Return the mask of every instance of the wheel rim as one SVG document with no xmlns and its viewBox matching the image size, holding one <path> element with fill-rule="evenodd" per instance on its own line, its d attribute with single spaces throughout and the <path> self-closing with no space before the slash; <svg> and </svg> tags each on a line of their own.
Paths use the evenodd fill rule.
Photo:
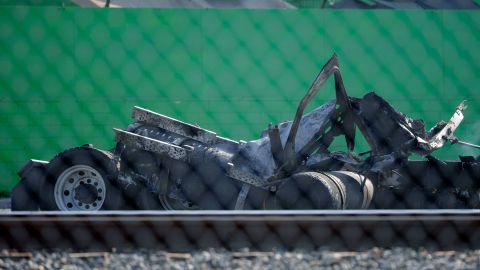
<svg viewBox="0 0 480 270">
<path fill-rule="evenodd" d="M 54 190 L 54 197 L 56 205 L 60 210 L 67 211 L 95 211 L 100 209 L 105 201 L 106 191 L 105 181 L 98 171 L 91 167 L 86 165 L 75 165 L 64 171 L 57 179 Z"/>
</svg>

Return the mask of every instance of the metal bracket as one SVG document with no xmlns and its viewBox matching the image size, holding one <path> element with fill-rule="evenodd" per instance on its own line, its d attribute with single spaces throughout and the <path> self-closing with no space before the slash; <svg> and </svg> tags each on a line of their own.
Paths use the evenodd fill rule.
<svg viewBox="0 0 480 270">
<path fill-rule="evenodd" d="M 270 124 L 268 128 L 268 134 L 270 141 L 272 155 L 277 167 L 281 166 L 283 162 L 282 151 L 283 153 L 283 147 L 281 143 L 280 135 L 278 125 L 273 126 Z"/>
<path fill-rule="evenodd" d="M 134 106 L 132 113 L 132 118 L 136 121 L 142 123 L 148 124 L 159 127 L 171 132 L 196 140 L 209 145 L 216 143 L 217 139 L 216 133 L 172 118 L 140 107 Z"/>
<path fill-rule="evenodd" d="M 124 144 L 127 146 L 134 147 L 159 154 L 165 155 L 173 159 L 185 161 L 187 158 L 187 149 L 168 143 L 150 138 L 126 131 L 113 128 L 116 134 L 115 138 L 117 142 Z"/>
<path fill-rule="evenodd" d="M 230 177 L 248 184 L 258 187 L 264 187 L 265 185 L 265 181 L 254 175 L 239 169 L 239 168 L 235 167 L 233 163 L 228 163 L 228 167 L 226 173 L 226 175 Z"/>
<path fill-rule="evenodd" d="M 251 185 L 244 183 L 242 186 L 242 187 L 237 198 L 237 200 L 235 206 L 235 210 L 243 210 L 247 195 L 248 195 Z"/>
</svg>

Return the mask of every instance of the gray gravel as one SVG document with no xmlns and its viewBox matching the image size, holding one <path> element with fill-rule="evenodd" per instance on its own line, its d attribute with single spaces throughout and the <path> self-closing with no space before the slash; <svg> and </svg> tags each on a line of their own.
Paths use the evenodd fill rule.
<svg viewBox="0 0 480 270">
<path fill-rule="evenodd" d="M 438 251 L 416 250 L 405 248 L 381 249 L 375 248 L 364 252 L 334 252 L 330 251 L 288 252 L 231 252 L 219 250 L 198 251 L 191 253 L 170 253 L 152 250 L 81 253 L 73 253 L 64 251 L 54 252 L 40 251 L 19 253 L 14 251 L 2 250 L 0 254 L 0 269 L 138 269 L 285 269 L 364 269 L 368 268 L 377 269 L 480 269 L 480 250 L 457 252 L 459 251 Z"/>
</svg>

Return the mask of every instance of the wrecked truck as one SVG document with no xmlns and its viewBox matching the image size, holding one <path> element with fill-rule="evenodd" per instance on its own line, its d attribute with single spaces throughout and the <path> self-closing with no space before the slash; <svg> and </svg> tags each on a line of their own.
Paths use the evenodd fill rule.
<svg viewBox="0 0 480 270">
<path fill-rule="evenodd" d="M 479 204 L 479 157 L 461 156 L 459 161 L 441 161 L 431 154 L 449 142 L 478 147 L 455 138 L 454 132 L 463 119 L 463 112 L 466 107 L 463 102 L 456 108 L 452 117 L 446 122 L 442 121 L 427 131 L 422 120 L 410 118 L 396 110 L 383 98 L 372 92 L 361 98 L 348 96 L 342 80 L 337 58 L 334 54 L 324 66 L 299 104 L 293 120 L 275 125 L 270 124 L 257 141 L 237 141 L 222 137 L 213 132 L 140 107 L 134 107 L 132 115 L 134 122 L 125 130 L 115 129 L 116 147 L 107 151 L 84 145 L 63 151 L 49 161 L 29 160 L 19 172 L 21 179 L 12 192 L 12 210 L 38 210 L 85 211 L 129 209 L 157 210 L 281 209 L 450 208 L 477 208 Z M 331 75 L 334 79 L 336 98 L 304 115 L 304 110 Z M 357 128 L 371 150 L 361 153 L 354 152 Z M 333 152 L 328 149 L 336 137 L 344 137 L 346 144 L 346 150 Z M 408 160 L 412 153 L 424 160 Z"/>
</svg>

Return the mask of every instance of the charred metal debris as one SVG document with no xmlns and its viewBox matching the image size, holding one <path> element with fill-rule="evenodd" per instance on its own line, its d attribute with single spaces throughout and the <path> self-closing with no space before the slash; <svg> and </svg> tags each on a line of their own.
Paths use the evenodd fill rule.
<svg viewBox="0 0 480 270">
<path fill-rule="evenodd" d="M 340 73 L 337 57 L 333 56 L 323 67 L 300 102 L 293 120 L 269 126 L 257 140 L 245 142 L 220 137 L 216 133 L 140 107 L 134 107 L 132 115 L 134 122 L 125 130 L 115 129 L 117 146 L 111 151 L 103 151 L 88 145 L 67 150 L 59 154 L 49 162 L 29 161 L 20 171 L 21 180 L 12 193 L 14 210 L 53 209 L 67 210 L 152 209 L 176 210 L 189 209 L 334 209 L 369 208 L 475 208 L 479 206 L 479 157 L 464 156 L 458 161 L 440 161 L 431 154 L 448 142 L 480 147 L 460 140 L 453 134 L 464 118 L 465 104 L 460 102 L 450 120 L 440 122 L 427 132 L 422 119 L 412 119 L 394 109 L 388 102 L 373 92 L 367 94 L 362 98 L 348 96 Z M 305 109 L 330 76 L 334 76 L 336 98 L 305 115 Z M 370 151 L 362 153 L 354 152 L 357 128 L 370 146 Z M 340 152 L 330 152 L 329 148 L 335 138 L 344 137 L 347 150 Z M 408 160 L 411 153 L 423 156 L 425 160 L 418 161 Z"/>
</svg>

